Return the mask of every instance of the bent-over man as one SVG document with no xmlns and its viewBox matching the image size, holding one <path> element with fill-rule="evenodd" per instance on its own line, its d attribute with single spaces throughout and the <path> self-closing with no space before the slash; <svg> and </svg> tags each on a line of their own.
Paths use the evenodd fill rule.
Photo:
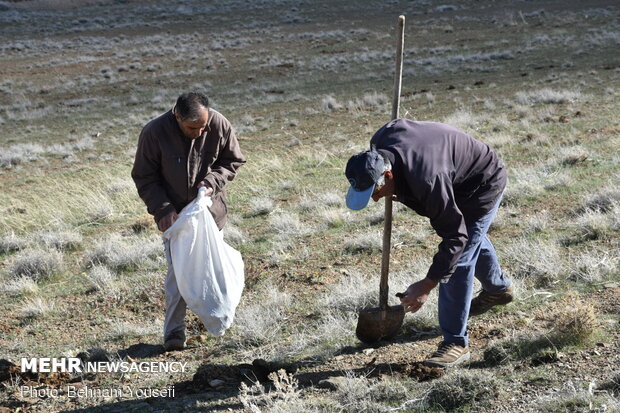
<svg viewBox="0 0 620 413">
<path fill-rule="evenodd" d="M 511 282 L 501 270 L 494 248 L 486 235 L 498 209 L 507 180 L 504 164 L 494 151 L 484 143 L 449 125 L 431 122 L 418 122 L 402 119 L 396 119 L 386 124 L 375 133 L 370 142 L 371 150 L 352 156 L 347 164 L 345 173 L 351 185 L 346 197 L 347 207 L 356 210 L 364 208 L 371 197 L 375 202 L 384 197 L 391 197 L 429 219 L 431 225 L 442 240 L 425 278 L 410 285 L 401 300 L 406 312 L 417 312 L 427 300 L 430 292 L 439 284 L 438 311 L 443 340 L 436 352 L 425 361 L 426 365 L 448 367 L 469 359 L 467 325 L 468 317 L 484 313 L 494 306 L 507 304 L 513 300 Z M 478 296 L 473 298 L 474 276 L 480 281 L 482 289 Z"/>
<path fill-rule="evenodd" d="M 234 131 L 229 121 L 218 112 L 210 108 L 208 98 L 201 93 L 191 92 L 179 96 L 173 109 L 151 121 L 144 127 L 140 135 L 132 173 L 139 195 L 146 204 L 148 212 L 153 216 L 159 230 L 164 232 L 175 222 L 178 213 L 197 196 L 199 187 L 205 187 L 213 202 L 210 210 L 219 229 L 225 225 L 227 216 L 226 195 L 225 185 L 232 180 L 245 161 Z M 185 317 L 186 305 L 178 290 L 173 268 L 171 262 L 169 244 L 165 242 L 168 271 L 165 282 L 166 310 L 164 325 L 164 346 L 167 351 L 184 349 L 186 345 Z"/>
</svg>

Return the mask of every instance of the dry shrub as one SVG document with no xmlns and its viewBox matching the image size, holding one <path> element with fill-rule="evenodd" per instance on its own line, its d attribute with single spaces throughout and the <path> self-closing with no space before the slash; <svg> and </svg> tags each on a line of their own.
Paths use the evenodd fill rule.
<svg viewBox="0 0 620 413">
<path fill-rule="evenodd" d="M 135 219 L 130 225 L 132 231 L 137 234 L 144 232 L 150 228 L 155 228 L 155 223 L 152 216 L 147 214 L 142 214 Z"/>
<path fill-rule="evenodd" d="M 379 252 L 381 252 L 383 244 L 382 237 L 381 233 L 365 233 L 357 236 L 351 239 L 348 239 L 344 244 L 344 249 L 346 253 L 352 254 L 365 253 L 369 254 Z"/>
<path fill-rule="evenodd" d="M 267 283 L 256 292 L 257 296 L 252 300 L 247 299 L 243 300 L 235 315 L 236 337 L 236 341 L 241 345 L 260 345 L 269 343 L 275 340 L 281 332 L 282 327 L 286 324 L 286 312 L 291 304 L 292 298 L 289 294 L 281 290 L 271 283 Z"/>
<path fill-rule="evenodd" d="M 229 244 L 235 247 L 237 247 L 243 244 L 247 241 L 247 237 L 245 233 L 241 229 L 234 225 L 229 223 L 224 230 L 223 233 L 224 240 Z"/>
<path fill-rule="evenodd" d="M 254 198 L 251 200 L 250 211 L 247 215 L 251 217 L 266 215 L 270 214 L 274 210 L 275 206 L 274 201 L 268 198 Z"/>
<path fill-rule="evenodd" d="M 18 251 L 24 248 L 27 244 L 26 238 L 20 237 L 11 232 L 12 233 L 3 234 L 0 238 L 0 254 L 5 254 L 11 252 Z"/>
<path fill-rule="evenodd" d="M 555 325 L 550 339 L 558 346 L 567 345 L 584 345 L 591 341 L 597 331 L 598 323 L 595 310 L 593 306 L 590 302 L 584 301 L 575 293 L 567 295 L 563 300 L 556 303 L 551 310 L 551 319 L 555 320 Z"/>
<path fill-rule="evenodd" d="M 476 411 L 483 410 L 491 405 L 494 399 L 498 398 L 499 390 L 499 386 L 495 380 L 486 373 L 477 373 L 472 371 L 458 370 L 447 375 L 436 381 L 429 391 L 426 400 L 429 405 L 434 408 L 440 408 L 446 411 L 465 410 L 470 409 Z"/>
<path fill-rule="evenodd" d="M 506 258 L 507 265 L 505 265 L 516 278 L 529 281 L 534 285 L 541 287 L 552 285 L 558 278 L 558 274 L 563 271 L 564 265 L 559 249 L 554 243 L 540 240 L 536 241 L 531 241 L 524 239 L 518 239 L 514 243 L 504 246 L 504 255 Z"/>
<path fill-rule="evenodd" d="M 342 105 L 339 103 L 337 101 L 333 96 L 327 96 L 322 99 L 321 104 L 321 110 L 325 112 L 335 112 L 342 108 Z"/>
<path fill-rule="evenodd" d="M 39 234 L 40 239 L 46 247 L 53 248 L 62 251 L 72 250 L 80 246 L 82 242 L 82 235 L 78 232 L 70 230 L 57 230 L 53 231 L 43 232 Z"/>
<path fill-rule="evenodd" d="M 49 301 L 41 297 L 32 297 L 25 300 L 19 310 L 22 317 L 29 318 L 37 318 L 49 313 L 54 310 L 54 302 Z"/>
<path fill-rule="evenodd" d="M 561 104 L 576 101 L 584 97 L 582 95 L 578 90 L 556 90 L 548 88 L 544 88 L 526 92 L 518 92 L 516 95 L 516 99 L 517 103 L 524 105 L 547 104 Z"/>
<path fill-rule="evenodd" d="M 10 295 L 33 295 L 39 292 L 39 288 L 36 282 L 31 278 L 26 276 L 23 276 L 3 282 L 1 289 Z"/>
<path fill-rule="evenodd" d="M 239 391 L 239 399 L 247 411 L 254 413 L 270 412 L 271 413 L 286 413 L 294 411 L 315 412 L 322 411 L 310 407 L 309 403 L 303 400 L 299 387 L 297 379 L 283 369 L 274 372 L 270 373 L 268 377 L 273 384 L 273 388 L 270 392 L 258 381 L 249 386 L 245 383 L 241 383 Z"/>
<path fill-rule="evenodd" d="M 55 250 L 44 250 L 24 250 L 18 253 L 10 263 L 8 271 L 11 278 L 28 277 L 36 281 L 40 281 L 48 278 L 63 268 L 63 257 L 61 253 Z"/>
<path fill-rule="evenodd" d="M 88 266 L 99 265 L 104 265 L 113 270 L 125 270 L 132 269 L 142 266 L 154 266 L 154 257 L 159 257 L 163 255 L 163 249 L 160 237 L 147 237 L 125 238 L 117 234 L 109 234 L 106 238 L 102 238 L 96 242 L 92 249 L 86 251 L 86 263 Z"/>
<path fill-rule="evenodd" d="M 620 191 L 616 189 L 609 189 L 602 192 L 589 196 L 584 202 L 582 207 L 578 213 L 584 213 L 588 211 L 596 211 L 604 213 L 611 212 L 615 205 L 620 205 Z"/>
<path fill-rule="evenodd" d="M 101 265 L 95 265 L 88 271 L 87 277 L 90 283 L 93 290 L 103 292 L 112 293 L 114 289 L 113 283 L 115 278 L 114 273 L 105 266 Z"/>
</svg>

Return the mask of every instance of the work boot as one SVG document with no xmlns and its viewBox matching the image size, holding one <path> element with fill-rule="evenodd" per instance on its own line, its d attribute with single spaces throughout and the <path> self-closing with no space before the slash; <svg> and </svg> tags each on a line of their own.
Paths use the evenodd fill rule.
<svg viewBox="0 0 620 413">
<path fill-rule="evenodd" d="M 505 291 L 497 293 L 489 293 L 483 290 L 476 297 L 472 299 L 469 314 L 469 316 L 476 316 L 484 313 L 496 306 L 501 305 L 505 305 L 513 301 L 514 298 L 512 286 L 505 290 Z"/>
<path fill-rule="evenodd" d="M 435 367 L 449 367 L 454 366 L 470 359 L 470 355 L 469 348 L 461 346 L 455 343 L 448 343 L 442 342 L 435 353 L 431 357 L 424 361 L 424 365 Z"/>
<path fill-rule="evenodd" d="M 182 330 L 171 333 L 166 339 L 165 337 L 164 348 L 166 352 L 184 350 L 186 347 L 186 339 L 185 332 Z"/>
</svg>

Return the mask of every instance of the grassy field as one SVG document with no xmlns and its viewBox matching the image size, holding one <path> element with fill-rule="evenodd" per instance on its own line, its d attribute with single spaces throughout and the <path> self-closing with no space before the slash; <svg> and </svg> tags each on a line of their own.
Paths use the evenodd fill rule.
<svg viewBox="0 0 620 413">
<path fill-rule="evenodd" d="M 0 3 L 0 361 L 0 412 L 191 412 L 214 411 L 261 412 L 599 412 L 620 410 L 620 269 L 620 8 L 615 1 L 369 1 L 218 0 L 207 2 L 29 0 Z M 519 298 L 512 304 L 470 321 L 472 362 L 448 371 L 424 368 L 421 363 L 439 343 L 435 292 L 421 312 L 409 316 L 395 340 L 366 347 L 354 337 L 358 309 L 377 304 L 383 206 L 380 202 L 356 213 L 346 209 L 344 166 L 350 155 L 366 148 L 371 135 L 390 118 L 397 19 L 400 13 L 407 17 L 400 117 L 446 122 L 464 130 L 495 148 L 508 166 L 509 184 L 491 235 L 504 269 L 513 281 Z M 166 265 L 160 236 L 129 178 L 138 135 L 145 122 L 170 109 L 179 93 L 190 90 L 204 91 L 235 127 L 248 162 L 229 186 L 230 220 L 224 232 L 227 240 L 244 254 L 247 285 L 232 328 L 220 339 L 208 335 L 194 315 L 189 316 L 190 349 L 164 354 L 161 342 L 164 310 L 163 281 Z M 390 282 L 392 294 L 424 276 L 439 241 L 426 219 L 395 203 Z M 181 361 L 189 364 L 184 374 L 6 375 L 22 357 L 76 357 L 90 360 Z M 66 388 L 175 389 L 174 397 L 144 397 L 126 392 L 122 397 L 69 397 Z M 60 393 L 53 398 L 23 395 L 22 386 Z"/>
</svg>

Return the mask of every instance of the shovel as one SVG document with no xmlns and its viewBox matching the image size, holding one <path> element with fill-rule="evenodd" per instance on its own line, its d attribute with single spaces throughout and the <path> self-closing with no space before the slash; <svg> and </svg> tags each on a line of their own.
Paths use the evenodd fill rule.
<svg viewBox="0 0 620 413">
<path fill-rule="evenodd" d="M 389 288 L 388 284 L 389 264 L 389 259 L 391 243 L 392 219 L 392 197 L 385 197 L 385 206 L 381 274 L 379 294 L 379 307 L 360 310 L 356 332 L 358 339 L 365 343 L 370 343 L 385 339 L 393 338 L 398 332 L 402 325 L 405 313 L 403 305 L 388 306 L 388 298 Z M 404 39 L 404 32 L 405 16 L 401 15 L 398 20 L 396 67 L 394 82 L 394 93 L 392 105 L 392 119 L 398 118 L 402 77 L 402 62 Z"/>
</svg>

